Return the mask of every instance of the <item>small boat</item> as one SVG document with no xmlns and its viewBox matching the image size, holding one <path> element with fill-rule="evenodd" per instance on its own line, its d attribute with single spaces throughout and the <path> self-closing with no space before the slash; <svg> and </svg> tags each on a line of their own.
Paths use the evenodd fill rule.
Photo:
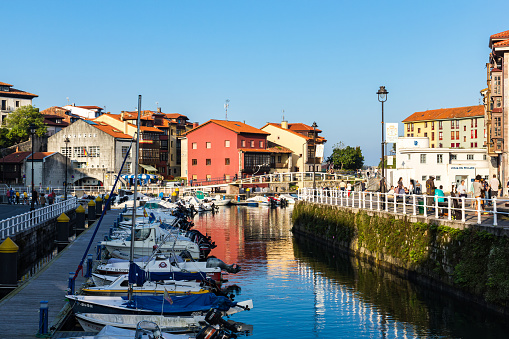
<svg viewBox="0 0 509 339">
<path fill-rule="evenodd" d="M 144 338 L 151 339 L 149 338 L 168 339 L 189 339 L 189 335 L 179 334 L 175 334 L 160 332 L 156 330 L 140 330 L 137 325 L 136 330 L 133 330 L 115 327 L 114 326 L 106 325 L 100 332 L 94 335 L 76 336 L 65 338 L 68 339 L 123 339 Z"/>
<path fill-rule="evenodd" d="M 246 201 L 248 206 L 254 207 L 259 206 L 268 206 L 269 204 L 269 202 L 267 198 L 263 196 L 254 196 L 244 200 Z"/>
<path fill-rule="evenodd" d="M 223 198 L 222 200 L 220 195 L 216 195 L 212 200 L 214 202 L 215 206 L 222 206 L 229 205 L 231 201 L 231 199 L 229 199 Z"/>
</svg>

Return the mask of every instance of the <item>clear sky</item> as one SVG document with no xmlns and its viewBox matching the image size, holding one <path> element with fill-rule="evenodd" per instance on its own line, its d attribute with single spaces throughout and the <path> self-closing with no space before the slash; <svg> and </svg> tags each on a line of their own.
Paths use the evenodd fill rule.
<svg viewBox="0 0 509 339">
<path fill-rule="evenodd" d="M 381 135 L 381 107 L 375 92 L 384 84 L 389 92 L 385 113 L 385 122 L 400 122 L 415 111 L 480 104 L 480 90 L 486 87 L 486 64 L 489 53 L 489 35 L 509 29 L 509 22 L 495 17 L 509 11 L 509 1 L 496 2 L 496 8 L 478 1 L 238 1 L 4 1 L 0 5 L 2 16 L 2 44 L 0 81 L 10 83 L 16 88 L 40 95 L 32 103 L 41 109 L 70 104 L 100 106 L 113 113 L 136 109 L 138 93 L 142 95 L 142 109 L 156 110 L 156 101 L 165 113 L 177 112 L 188 116 L 190 121 L 202 123 L 212 118 L 225 119 L 224 101 L 230 99 L 229 120 L 238 120 L 259 128 L 267 122 L 281 122 L 283 109 L 287 122 L 317 123 L 327 141 L 326 156 L 330 155 L 333 146 L 340 141 L 349 146 L 361 146 L 367 165 L 375 165 L 379 162 Z"/>
</svg>

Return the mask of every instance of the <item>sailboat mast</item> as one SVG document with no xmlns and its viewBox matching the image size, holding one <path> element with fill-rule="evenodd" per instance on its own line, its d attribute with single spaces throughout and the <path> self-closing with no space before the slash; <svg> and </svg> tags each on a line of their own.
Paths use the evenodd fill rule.
<svg viewBox="0 0 509 339">
<path fill-rule="evenodd" d="M 136 162 L 135 160 L 134 179 L 134 192 L 133 199 L 134 199 L 132 215 L 131 235 L 130 250 L 130 267 L 133 262 L 134 254 L 135 232 L 136 213 L 137 207 L 138 169 L 139 153 L 139 149 L 141 118 L 141 94 L 138 97 L 138 107 L 137 126 L 136 141 L 135 156 Z M 130 282 L 128 292 L 129 300 L 131 300 L 133 290 L 133 286 Z"/>
</svg>

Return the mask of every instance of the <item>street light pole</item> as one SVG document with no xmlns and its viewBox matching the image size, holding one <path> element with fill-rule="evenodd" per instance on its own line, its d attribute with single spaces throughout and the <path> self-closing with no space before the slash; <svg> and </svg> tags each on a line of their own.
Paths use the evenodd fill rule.
<svg viewBox="0 0 509 339">
<path fill-rule="evenodd" d="M 65 146 L 66 144 L 65 151 L 65 173 L 64 192 L 64 200 L 67 200 L 67 194 L 68 176 L 67 178 L 68 172 L 68 156 L 70 152 L 69 151 L 68 144 L 70 141 L 68 137 L 67 136 L 64 140 Z"/>
<path fill-rule="evenodd" d="M 34 210 L 34 198 L 35 196 L 34 191 L 35 193 L 34 184 L 34 136 L 36 129 L 36 128 L 35 124 L 31 123 L 29 127 L 32 141 L 32 153 L 31 160 L 32 158 L 31 165 L 31 191 L 32 189 L 31 198 L 31 204 L 30 211 Z"/>
<path fill-rule="evenodd" d="M 380 87 L 377 93 L 378 97 L 378 101 L 382 103 L 382 137 L 381 148 L 382 160 L 381 158 L 382 164 L 381 174 L 382 176 L 382 184 L 380 188 L 382 193 L 386 193 L 385 191 L 387 183 L 385 181 L 385 176 L 386 178 L 385 171 L 385 156 L 384 151 L 385 147 L 385 140 L 384 111 L 384 102 L 388 100 L 387 99 L 388 91 L 386 91 L 385 86 L 380 86 Z"/>
<path fill-rule="evenodd" d="M 316 189 L 315 175 L 316 165 L 316 128 L 319 126 L 314 121 L 312 125 L 313 129 L 313 145 L 314 149 L 313 168 L 313 189 Z"/>
</svg>

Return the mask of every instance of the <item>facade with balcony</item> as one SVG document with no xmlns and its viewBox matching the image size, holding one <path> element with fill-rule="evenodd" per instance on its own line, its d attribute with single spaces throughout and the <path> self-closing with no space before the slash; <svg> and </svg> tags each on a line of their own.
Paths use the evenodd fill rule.
<svg viewBox="0 0 509 339">
<path fill-rule="evenodd" d="M 404 137 L 428 138 L 429 142 L 430 148 L 473 149 L 479 148 L 480 149 L 486 148 L 486 129 L 484 115 L 484 108 L 482 105 L 472 106 L 430 110 L 422 112 L 415 112 L 403 121 L 404 127 Z"/>
<path fill-rule="evenodd" d="M 260 129 L 270 134 L 267 137 L 268 141 L 284 147 L 291 151 L 288 161 L 288 171 L 293 172 L 300 172 L 313 171 L 313 166 L 316 171 L 320 171 L 323 160 L 323 155 L 318 157 L 316 155 L 317 145 L 324 145 L 326 139 L 319 135 L 322 131 L 321 130 L 302 123 L 289 123 L 283 120 L 281 124 L 273 123 L 268 123 Z"/>
<path fill-rule="evenodd" d="M 32 105 L 32 99 L 39 96 L 38 95 L 27 92 L 13 88 L 11 84 L 0 82 L 0 126 L 5 124 L 4 120 L 8 114 L 14 112 L 18 108 L 24 106 Z"/>
</svg>

